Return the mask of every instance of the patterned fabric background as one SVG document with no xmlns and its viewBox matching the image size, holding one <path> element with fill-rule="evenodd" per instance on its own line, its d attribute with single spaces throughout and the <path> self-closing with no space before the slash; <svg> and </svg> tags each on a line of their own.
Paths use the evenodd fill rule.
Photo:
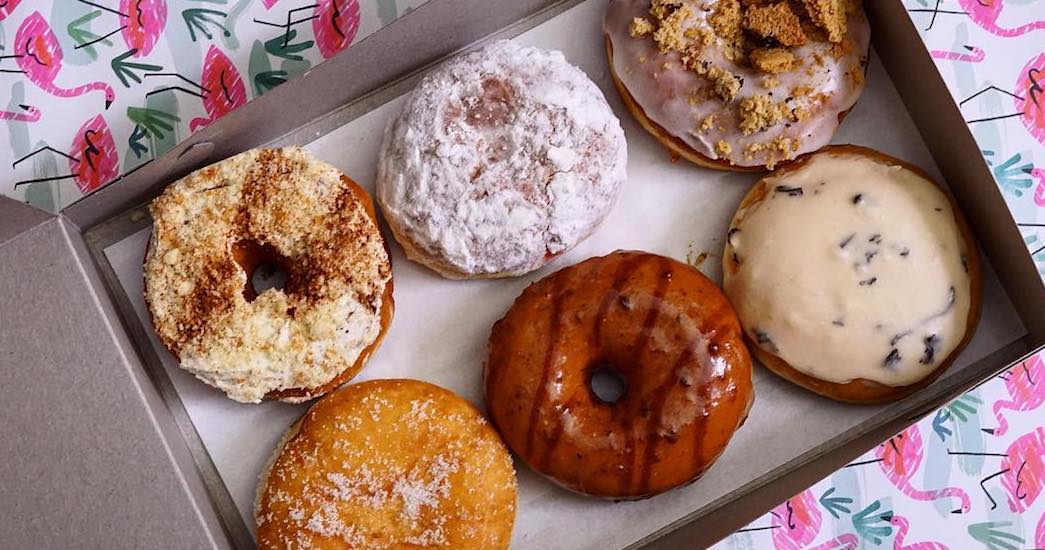
<svg viewBox="0 0 1045 550">
<path fill-rule="evenodd" d="M 380 28 L 426 0 L 0 0 L 0 91 L 0 118 L 6 131 L 0 139 L 0 192 L 53 211 L 160 155 L 187 135 Z M 1013 368 L 936 412 L 835 474 L 790 499 L 716 547 L 722 549 L 948 548 L 1045 549 L 1045 454 L 1045 352 Z M 1022 231 L 1027 245 L 1045 279 L 1045 45 L 1045 0 L 903 0 L 972 130 Z"/>
<path fill-rule="evenodd" d="M 0 137 L 0 192 L 54 212 L 85 194 L 163 154 L 183 138 L 284 81 L 298 75 L 426 1 L 423 0 L 113 0 L 0 0 L 0 88 L 9 92 L 0 96 L 0 120 L 5 120 L 6 137 Z"/>
</svg>

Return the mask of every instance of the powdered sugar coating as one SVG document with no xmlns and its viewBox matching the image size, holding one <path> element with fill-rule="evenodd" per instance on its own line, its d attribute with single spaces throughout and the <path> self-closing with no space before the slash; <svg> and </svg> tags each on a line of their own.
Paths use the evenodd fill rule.
<svg viewBox="0 0 1045 550">
<path fill-rule="evenodd" d="M 354 548 L 508 548 L 516 507 L 516 482 L 511 458 L 494 430 L 471 404 L 446 390 L 417 380 L 377 380 L 346 387 L 317 402 L 299 422 L 291 427 L 261 479 L 255 511 L 259 548 L 349 547 Z"/>
<path fill-rule="evenodd" d="M 626 145 L 622 128 L 598 87 L 579 69 L 569 64 L 560 53 L 500 41 L 452 60 L 428 74 L 406 100 L 400 112 L 389 122 L 379 160 L 377 198 L 407 254 L 451 276 L 492 276 L 521 274 L 538 268 L 590 235 L 610 210 L 625 178 Z"/>
</svg>

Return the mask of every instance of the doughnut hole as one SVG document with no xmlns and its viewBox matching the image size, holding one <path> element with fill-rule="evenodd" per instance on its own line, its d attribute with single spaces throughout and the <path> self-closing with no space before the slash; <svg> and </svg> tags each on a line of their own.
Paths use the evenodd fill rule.
<svg viewBox="0 0 1045 550">
<path fill-rule="evenodd" d="M 598 402 L 609 405 L 613 405 L 622 399 L 627 390 L 628 384 L 626 379 L 613 364 L 605 362 L 598 362 L 591 367 L 588 379 L 588 385 L 594 399 Z"/>
<path fill-rule="evenodd" d="M 233 255 L 237 263 L 247 276 L 243 294 L 247 302 L 252 302 L 260 295 L 270 289 L 291 293 L 288 283 L 291 277 L 290 262 L 271 245 L 251 240 L 240 240 L 233 245 Z"/>
</svg>

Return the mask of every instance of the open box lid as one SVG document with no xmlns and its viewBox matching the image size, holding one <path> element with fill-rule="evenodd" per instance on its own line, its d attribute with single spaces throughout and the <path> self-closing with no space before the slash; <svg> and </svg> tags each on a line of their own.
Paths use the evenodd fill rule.
<svg viewBox="0 0 1045 550">
<path fill-rule="evenodd" d="M 0 433 L 6 445 L 9 466 L 0 477 L 0 491 L 12 505 L 15 520 L 0 527 L 0 541 L 55 547 L 74 540 L 87 547 L 120 540 L 131 546 L 153 546 L 160 540 L 177 541 L 179 546 L 251 546 L 250 536 L 222 522 L 202 482 L 217 472 L 193 459 L 191 424 L 171 413 L 161 396 L 161 383 L 147 374 L 88 252 L 83 234 L 99 223 L 155 197 L 167 181 L 246 149 L 278 141 L 289 133 L 321 135 L 369 107 L 368 94 L 543 10 L 562 10 L 572 4 L 550 0 L 518 0 L 491 14 L 487 0 L 436 0 L 425 5 L 309 72 L 240 108 L 153 161 L 53 216 L 0 197 L 0 364 L 6 376 L 0 394 L 5 421 Z M 876 30 L 874 44 L 988 256 L 1029 332 L 1026 342 L 1039 346 L 1045 339 L 1045 289 L 1007 207 L 955 103 L 938 99 L 950 96 L 899 0 L 868 2 L 866 8 Z M 807 466 L 795 475 L 716 513 L 720 529 L 734 528 L 842 464 L 876 441 L 854 443 L 853 450 Z M 882 437 L 902 426 L 883 426 Z M 670 534 L 659 543 L 671 544 Z"/>
</svg>

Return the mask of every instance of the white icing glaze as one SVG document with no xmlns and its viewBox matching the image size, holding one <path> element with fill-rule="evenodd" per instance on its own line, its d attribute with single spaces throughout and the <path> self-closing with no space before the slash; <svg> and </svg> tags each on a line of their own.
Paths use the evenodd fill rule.
<svg viewBox="0 0 1045 550">
<path fill-rule="evenodd" d="M 145 261 L 146 298 L 159 338 L 180 358 L 180 366 L 201 380 L 226 392 L 230 398 L 242 402 L 259 402 L 272 390 L 322 387 L 355 363 L 360 354 L 380 336 L 382 296 L 391 276 L 390 263 L 377 226 L 334 167 L 297 148 L 248 151 L 198 171 L 170 185 L 151 207 L 155 227 Z M 300 284 L 308 287 L 298 294 L 270 288 L 249 302 L 243 295 L 248 276 L 234 258 L 234 243 L 250 239 L 273 246 L 281 255 L 304 267 L 300 278 L 307 279 L 311 269 L 322 274 Z M 309 399 L 304 397 L 284 399 L 293 403 Z"/>
<path fill-rule="evenodd" d="M 860 378 L 895 387 L 915 383 L 934 371 L 964 338 L 971 306 L 971 282 L 964 263 L 967 251 L 948 199 L 937 186 L 911 171 L 851 154 L 824 152 L 791 173 L 766 179 L 768 196 L 738 211 L 731 227 L 725 257 L 735 254 L 739 265 L 734 273 L 727 263 L 723 284 L 750 339 L 800 372 L 825 381 L 843 383 Z"/>
<path fill-rule="evenodd" d="M 626 146 L 622 129 L 600 90 L 577 68 L 569 64 L 561 54 L 500 41 L 454 59 L 429 73 L 409 96 L 400 112 L 389 122 L 380 156 L 377 189 L 379 203 L 395 229 L 426 254 L 466 275 L 519 274 L 536 269 L 588 236 L 608 213 L 625 178 Z"/>
<path fill-rule="evenodd" d="M 727 104 L 715 96 L 701 101 L 692 101 L 694 91 L 708 86 L 708 79 L 684 67 L 679 52 L 661 53 L 651 36 L 638 39 L 629 35 L 629 26 L 634 18 L 649 17 L 650 0 L 610 0 L 603 29 L 613 47 L 613 71 L 649 118 L 704 156 L 715 160 L 724 159 L 737 166 L 761 166 L 816 150 L 828 144 L 839 125 L 839 115 L 854 106 L 863 88 L 863 76 L 870 40 L 869 26 L 862 8 L 848 15 L 848 32 L 842 45 L 846 53 L 836 60 L 832 53 L 834 45 L 825 41 L 810 41 L 791 50 L 798 62 L 790 71 L 774 75 L 779 83 L 769 88 L 764 86 L 765 74 L 745 63 L 728 59 L 725 54 L 726 42 L 715 34 L 708 19 L 716 2 L 712 0 L 679 0 L 693 12 L 684 25 L 686 29 L 697 28 L 712 34 L 712 43 L 703 48 L 701 58 L 742 78 L 742 85 L 735 99 Z M 764 94 L 778 101 L 791 97 L 788 107 L 807 111 L 810 115 L 802 120 L 783 122 L 747 136 L 739 129 L 736 108 L 742 100 Z M 748 148 L 754 144 L 771 144 L 784 138 L 798 145 L 788 156 L 771 147 L 749 153 Z M 796 98 L 791 91 L 798 86 L 808 86 L 813 92 Z M 715 115 L 714 124 L 702 131 L 701 124 L 710 115 Z M 715 146 L 720 140 L 729 144 L 731 149 L 727 154 Z"/>
</svg>

